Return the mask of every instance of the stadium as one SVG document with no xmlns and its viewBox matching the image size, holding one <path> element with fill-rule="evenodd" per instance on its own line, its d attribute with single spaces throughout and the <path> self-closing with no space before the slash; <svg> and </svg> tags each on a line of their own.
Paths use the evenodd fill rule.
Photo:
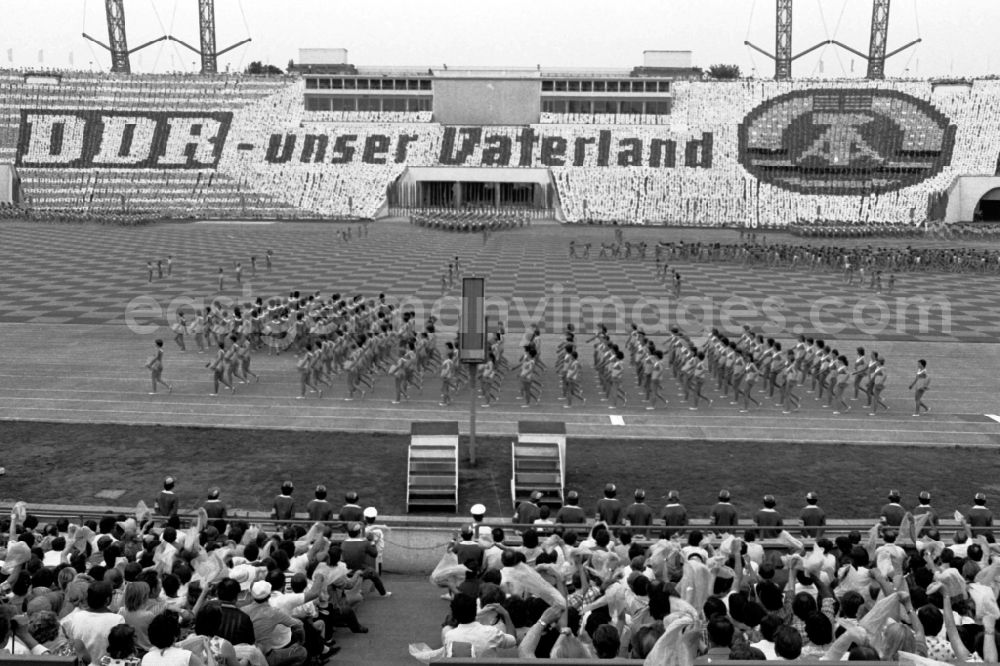
<svg viewBox="0 0 1000 666">
<path fill-rule="evenodd" d="M 751 643 L 771 659 L 843 656 L 864 660 L 997 658 L 989 638 L 999 585 L 988 502 L 997 491 L 1000 410 L 995 399 L 1000 323 L 1000 81 L 995 77 L 885 78 L 888 0 L 874 0 L 867 78 L 791 77 L 791 1 L 776 1 L 775 78 L 717 78 L 698 70 L 691 51 L 647 50 L 632 68 L 387 66 L 355 65 L 344 48 L 304 48 L 284 75 L 217 73 L 213 2 L 201 0 L 201 73 L 131 73 L 121 0 L 106 0 L 112 72 L 38 68 L 0 70 L 0 235 L 4 252 L 0 323 L 6 344 L 0 365 L 0 506 L 5 514 L 1 605 L 0 660 L 86 662 L 109 651 L 106 634 L 88 642 L 70 614 L 101 610 L 86 600 L 30 605 L 71 568 L 64 586 L 118 581 L 111 608 L 135 629 L 135 656 L 182 647 L 198 656 L 201 643 L 153 640 L 164 608 L 179 610 L 184 633 L 197 639 L 203 607 L 227 607 L 229 580 L 243 584 L 235 604 L 253 616 L 254 609 L 294 602 L 292 637 L 243 641 L 223 626 L 215 633 L 242 664 L 470 662 L 486 657 L 556 656 L 557 636 L 564 654 L 690 664 L 697 654 L 744 660 Z M 497 615 L 491 645 L 440 633 L 448 612 L 459 629 Z M 910 612 L 916 647 L 887 650 L 883 615 L 903 623 Z M 861 599 L 867 636 L 814 627 L 846 625 L 849 592 Z M 760 586 L 796 597 L 799 611 L 772 608 Z M 208 595 L 197 604 L 163 592 L 177 580 Z M 34 630 L 46 609 L 59 616 L 59 638 Z M 765 615 L 795 634 L 783 640 L 762 637 Z M 700 650 L 677 636 L 707 626 Z M 459 620 L 471 589 L 481 615 Z M 747 638 L 722 645 L 725 624 Z M 719 504 L 737 508 L 738 520 L 719 519 Z M 138 580 L 151 599 L 127 601 Z M 739 613 L 730 594 L 761 611 Z M 817 494 L 830 516 L 816 523 Z M 8 629 L 7 614 L 34 628 Z"/>
</svg>

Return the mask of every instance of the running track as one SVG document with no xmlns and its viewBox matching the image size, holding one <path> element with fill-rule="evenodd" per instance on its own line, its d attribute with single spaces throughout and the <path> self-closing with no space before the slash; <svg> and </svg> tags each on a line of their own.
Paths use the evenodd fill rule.
<svg viewBox="0 0 1000 666">
<path fill-rule="evenodd" d="M 297 381 L 292 358 L 255 355 L 253 365 L 262 382 L 210 398 L 205 355 L 178 351 L 156 310 L 165 311 L 179 300 L 217 297 L 215 273 L 222 264 L 231 278 L 233 261 L 243 261 L 246 286 L 224 292 L 233 297 L 280 295 L 291 289 L 417 298 L 428 305 L 441 296 L 441 276 L 450 257 L 461 255 L 464 272 L 486 275 L 488 295 L 508 299 L 508 357 L 516 355 L 517 331 L 527 322 L 543 320 L 550 331 L 579 315 L 574 299 L 620 298 L 628 317 L 638 310 L 651 332 L 695 311 L 678 311 L 655 274 L 651 251 L 646 262 L 567 258 L 568 238 L 599 245 L 612 239 L 610 230 L 591 227 L 568 229 L 550 225 L 495 234 L 485 243 L 482 236 L 419 230 L 398 222 L 373 223 L 367 238 L 339 239 L 343 225 L 301 224 L 166 224 L 133 229 L 4 223 L 0 227 L 8 267 L 0 291 L 0 331 L 4 341 L 0 377 L 0 419 L 362 431 L 408 432 L 413 419 L 458 419 L 464 433 L 468 428 L 468 391 L 462 391 L 453 407 L 439 408 L 435 377 L 404 406 L 390 405 L 390 383 L 383 378 L 365 401 L 343 402 L 344 388 L 336 384 L 324 399 L 295 400 Z M 677 264 L 685 280 L 685 297 L 698 300 L 707 325 L 719 325 L 725 298 L 737 295 L 753 307 L 777 296 L 785 330 L 775 336 L 786 341 L 797 330 L 810 331 L 810 311 L 821 294 L 841 301 L 824 307 L 821 322 L 841 324 L 834 345 L 850 358 L 858 343 L 876 349 L 889 359 L 890 383 L 885 395 L 893 410 L 871 418 L 858 408 L 839 417 L 805 396 L 802 412 L 786 416 L 766 400 L 762 409 L 743 416 L 725 400 L 691 413 L 667 382 L 668 409 L 648 412 L 633 389 L 627 407 L 610 410 L 596 398 L 589 348 L 581 345 L 587 405 L 563 410 L 550 373 L 539 407 L 520 409 L 513 376 L 505 380 L 499 406 L 477 412 L 478 433 L 514 435 L 518 419 L 564 420 L 572 437 L 694 439 L 994 447 L 1000 445 L 1000 423 L 987 415 L 1000 413 L 995 389 L 1000 363 L 1000 296 L 995 277 L 941 274 L 902 275 L 897 283 L 898 295 L 946 298 L 951 311 L 948 325 L 934 319 L 922 329 L 903 316 L 880 332 L 848 315 L 874 296 L 865 288 L 843 286 L 834 274 L 750 269 L 724 264 Z M 156 335 L 167 340 L 165 379 L 176 386 L 173 395 L 146 396 L 148 377 L 142 366 Z M 913 418 L 908 385 L 916 358 L 927 358 L 933 379 L 930 416 Z M 735 233 L 669 229 L 625 230 L 628 240 L 736 240 Z M 147 258 L 174 256 L 174 275 L 149 284 L 144 270 Z M 154 309 L 133 319 L 151 330 L 140 333 L 125 323 L 138 305 Z M 260 259 L 268 247 L 276 250 L 275 271 L 265 274 Z M 557 336 L 548 334 L 543 345 L 550 367 Z M 766 321 L 760 310 L 736 321 L 760 325 Z M 642 301 L 662 304 L 658 321 L 651 318 Z M 258 254 L 258 276 L 249 280 L 249 254 Z M 442 319 L 455 306 L 445 300 Z"/>
</svg>

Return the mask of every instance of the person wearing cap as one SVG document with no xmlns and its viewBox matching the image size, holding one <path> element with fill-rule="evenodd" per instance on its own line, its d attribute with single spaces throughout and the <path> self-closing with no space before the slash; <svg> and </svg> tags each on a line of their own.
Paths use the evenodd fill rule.
<svg viewBox="0 0 1000 666">
<path fill-rule="evenodd" d="M 265 581 L 257 581 L 251 587 L 251 596 L 254 601 L 242 610 L 252 620 L 254 633 L 257 638 L 257 645 L 267 660 L 269 666 L 301 666 L 308 658 L 308 653 L 302 642 L 304 637 L 302 621 L 293 617 L 286 611 L 271 605 L 272 585 Z"/>
<path fill-rule="evenodd" d="M 345 503 L 341 508 L 338 515 L 338 519 L 344 523 L 343 526 L 344 532 L 350 523 L 363 521 L 363 510 L 359 504 L 359 494 L 354 491 L 350 491 L 345 494 Z"/>
<path fill-rule="evenodd" d="M 363 512 L 365 537 L 376 547 L 377 553 L 375 561 L 375 569 L 378 574 L 381 574 L 382 558 L 385 546 L 384 537 L 384 531 L 388 528 L 384 525 L 376 525 L 375 522 L 378 516 L 378 510 L 374 507 L 366 507 Z"/>
<path fill-rule="evenodd" d="M 617 486 L 613 483 L 607 483 L 604 489 L 604 497 L 597 501 L 595 520 L 604 523 L 610 527 L 620 525 L 622 521 L 623 508 L 621 502 L 617 498 Z"/>
<path fill-rule="evenodd" d="M 731 502 L 731 496 L 729 491 L 724 489 L 720 491 L 717 503 L 711 508 L 710 517 L 712 525 L 719 527 L 734 527 L 738 525 L 739 517 L 736 509 Z"/>
<path fill-rule="evenodd" d="M 924 515 L 928 515 L 918 536 L 925 536 L 931 529 L 936 528 L 939 524 L 939 517 L 936 511 L 931 505 L 931 494 L 927 491 L 921 491 L 918 495 L 918 505 L 912 511 L 914 518 Z"/>
<path fill-rule="evenodd" d="M 667 495 L 667 502 L 660 514 L 667 528 L 663 530 L 662 536 L 669 539 L 673 534 L 683 531 L 675 528 L 688 525 L 688 517 L 686 507 L 680 503 L 679 492 L 675 490 L 670 490 Z"/>
<path fill-rule="evenodd" d="M 904 507 L 899 502 L 901 496 L 898 490 L 892 489 L 888 495 L 888 502 L 881 508 L 880 515 L 880 519 L 884 526 L 898 528 L 901 524 L 906 511 Z"/>
<path fill-rule="evenodd" d="M 807 537 L 818 538 L 822 537 L 824 530 L 820 528 L 826 525 L 826 516 L 824 510 L 818 506 L 818 495 L 814 492 L 808 492 L 806 496 L 806 505 L 802 510 L 800 514 L 800 519 L 803 525 L 802 536 Z"/>
<path fill-rule="evenodd" d="M 227 508 L 224 502 L 220 498 L 220 490 L 217 486 L 209 489 L 206 501 L 203 505 L 207 516 L 210 521 L 217 521 L 226 519 Z"/>
<path fill-rule="evenodd" d="M 295 501 L 292 496 L 294 486 L 291 480 L 286 480 L 281 484 L 280 494 L 274 498 L 272 510 L 272 517 L 279 521 L 284 520 L 290 520 L 295 518 Z"/>
<path fill-rule="evenodd" d="M 577 491 L 571 490 L 566 493 L 566 502 L 557 512 L 555 520 L 557 524 L 584 524 L 586 521 L 586 514 L 579 505 L 579 495 Z"/>
<path fill-rule="evenodd" d="M 486 511 L 485 505 L 478 503 L 469 508 L 472 519 L 472 524 L 473 534 L 483 548 L 486 548 L 492 544 L 492 529 L 484 523 Z"/>
<path fill-rule="evenodd" d="M 363 578 L 370 580 L 375 588 L 381 596 L 391 596 L 375 571 L 374 566 L 378 553 L 376 546 L 365 536 L 361 523 L 355 522 L 348 525 L 347 538 L 341 543 L 342 559 L 349 571 L 361 572 Z"/>
<path fill-rule="evenodd" d="M 540 491 L 536 490 L 531 493 L 529 498 L 518 503 L 513 519 L 514 524 L 521 525 L 531 525 L 539 518 L 540 510 L 538 503 L 541 499 L 543 495 Z"/>
<path fill-rule="evenodd" d="M 327 499 L 327 490 L 325 486 L 321 484 L 316 486 L 314 493 L 314 498 L 307 503 L 306 512 L 310 520 L 317 522 L 325 522 L 333 520 L 333 507 Z"/>
<path fill-rule="evenodd" d="M 986 495 L 980 491 L 974 497 L 974 504 L 970 509 L 967 517 L 968 523 L 971 528 L 973 538 L 981 536 L 985 537 L 988 542 L 994 543 L 994 536 L 991 528 L 993 524 L 993 516 L 991 510 L 986 507 Z"/>
<path fill-rule="evenodd" d="M 158 515 L 170 517 L 178 515 L 178 499 L 173 491 L 175 484 L 175 479 L 171 476 L 167 476 L 164 480 L 163 487 L 154 504 L 154 513 Z"/>
<path fill-rule="evenodd" d="M 646 527 L 652 524 L 653 513 L 649 505 L 645 503 L 645 492 L 642 488 L 634 490 L 634 502 L 625 509 L 624 516 L 625 524 L 634 527 Z"/>
<path fill-rule="evenodd" d="M 755 524 L 760 528 L 761 537 L 767 539 L 773 539 L 778 537 L 781 531 L 783 524 L 783 520 L 780 514 L 776 509 L 776 501 L 773 495 L 768 494 L 763 497 L 763 507 L 756 512 L 754 519 Z"/>
</svg>

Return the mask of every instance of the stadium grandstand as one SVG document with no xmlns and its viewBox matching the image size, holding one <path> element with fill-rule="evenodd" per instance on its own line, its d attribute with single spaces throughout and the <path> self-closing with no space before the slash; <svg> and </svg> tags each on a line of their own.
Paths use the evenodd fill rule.
<svg viewBox="0 0 1000 666">
<path fill-rule="evenodd" d="M 373 66 L 352 63 L 345 48 L 304 49 L 284 74 L 217 73 L 213 1 L 199 0 L 202 74 L 131 74 L 122 0 L 105 0 L 113 72 L 0 69 L 0 335 L 0 666 L 321 666 L 325 664 L 522 664 L 539 659 L 672 666 L 766 661 L 896 663 L 912 666 L 999 662 L 1000 556 L 994 525 L 1000 418 L 995 396 L 1000 328 L 1000 78 L 883 78 L 889 0 L 874 0 L 868 79 L 791 78 L 791 41 L 782 49 L 782 15 L 790 41 L 791 0 L 777 0 L 776 78 L 711 79 L 695 67 L 691 51 L 648 51 L 630 68 Z"/>
<path fill-rule="evenodd" d="M 919 225 L 996 217 L 993 201 L 1000 141 L 1000 83 L 994 80 L 701 81 L 677 74 L 690 71 L 690 54 L 670 54 L 669 67 L 644 66 L 620 71 L 400 68 L 302 66 L 308 70 L 290 77 L 111 75 L 71 72 L 48 76 L 16 71 L 0 72 L 0 160 L 18 174 L 22 203 L 35 211 L 99 214 L 105 212 L 204 218 L 376 219 L 397 211 L 529 208 L 568 223 L 773 228 L 822 220 L 852 220 L 858 224 Z"/>
</svg>

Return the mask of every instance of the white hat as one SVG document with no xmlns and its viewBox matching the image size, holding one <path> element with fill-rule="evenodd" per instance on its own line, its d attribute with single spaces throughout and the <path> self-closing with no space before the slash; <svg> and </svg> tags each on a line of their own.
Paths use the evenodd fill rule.
<svg viewBox="0 0 1000 666">
<path fill-rule="evenodd" d="M 475 516 L 480 514 L 480 516 L 485 515 L 486 511 L 486 507 L 482 504 L 476 504 L 471 507 L 470 513 Z"/>
<path fill-rule="evenodd" d="M 374 507 L 366 507 L 363 512 L 363 516 L 368 519 L 375 519 L 378 515 L 378 510 Z"/>
<path fill-rule="evenodd" d="M 251 595 L 256 601 L 261 601 L 268 598 L 271 594 L 272 588 L 271 584 L 265 581 L 258 581 L 253 583 L 251 590 Z"/>
</svg>

